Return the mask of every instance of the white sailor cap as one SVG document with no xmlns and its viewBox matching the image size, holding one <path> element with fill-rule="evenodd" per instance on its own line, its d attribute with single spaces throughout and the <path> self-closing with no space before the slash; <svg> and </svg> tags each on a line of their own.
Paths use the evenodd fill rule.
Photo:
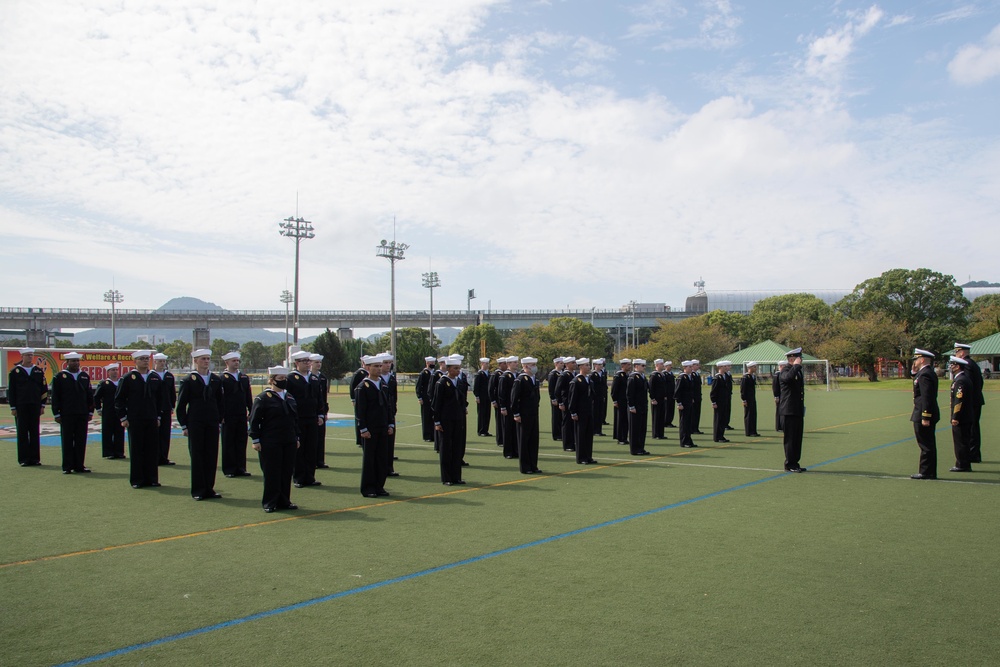
<svg viewBox="0 0 1000 667">
<path fill-rule="evenodd" d="M 632 363 L 630 358 L 623 358 L 619 360 L 619 364 L 628 364 Z"/>
<path fill-rule="evenodd" d="M 210 349 L 204 348 L 199 348 L 201 349 L 196 349 L 191 352 L 191 357 L 196 358 L 206 356 L 210 357 L 212 353 Z"/>
<path fill-rule="evenodd" d="M 693 362 L 689 360 L 684 360 L 681 362 L 681 366 L 685 368 L 689 367 L 693 365 Z"/>
<path fill-rule="evenodd" d="M 664 360 L 660 358 L 658 358 L 653 361 L 654 365 L 664 363 Z"/>
<path fill-rule="evenodd" d="M 926 350 L 918 348 L 914 348 L 913 358 L 922 357 L 926 357 L 932 359 L 934 359 L 936 355 Z"/>
<path fill-rule="evenodd" d="M 383 351 L 380 356 L 382 356 L 385 361 L 394 361 L 394 357 L 392 353 L 389 351 Z"/>
<path fill-rule="evenodd" d="M 30 347 L 23 347 L 25 348 L 21 348 L 17 351 L 22 355 L 29 354 L 33 354 L 35 353 L 35 349 Z"/>
<path fill-rule="evenodd" d="M 446 363 L 447 361 L 447 356 L 442 356 L 437 358 L 437 362 L 442 363 Z"/>
<path fill-rule="evenodd" d="M 518 363 L 520 358 L 516 355 L 511 355 L 507 357 L 508 364 L 509 363 Z"/>
<path fill-rule="evenodd" d="M 732 362 L 729 360 L 722 360 L 718 362 L 717 362 L 716 366 L 718 367 L 725 366 L 732 366 Z"/>
<path fill-rule="evenodd" d="M 558 357 L 553 358 L 552 362 L 555 364 L 560 363 L 564 361 L 563 357 L 560 356 Z"/>
<path fill-rule="evenodd" d="M 498 357 L 497 358 L 497 363 L 499 364 L 503 363 L 507 363 L 509 357 L 505 356 L 500 356 Z"/>
<path fill-rule="evenodd" d="M 758 364 L 759 363 L 755 361 L 751 361 L 746 364 L 746 366 L 749 368 L 756 367 Z"/>
<path fill-rule="evenodd" d="M 971 345 L 956 342 L 954 346 L 956 350 L 959 349 L 971 350 Z"/>
<path fill-rule="evenodd" d="M 491 361 L 490 357 L 482 357 L 478 359 L 480 363 L 488 363 Z"/>
<path fill-rule="evenodd" d="M 521 365 L 532 364 L 538 364 L 538 359 L 533 357 L 527 356 L 529 357 L 524 357 L 520 359 Z"/>
<path fill-rule="evenodd" d="M 635 365 L 646 365 L 646 360 L 644 359 L 640 359 L 636 358 L 638 359 L 633 359 L 632 364 Z"/>
<path fill-rule="evenodd" d="M 777 364 L 779 367 L 783 366 L 788 365 L 788 361 L 786 360 L 779 360 Z"/>
<path fill-rule="evenodd" d="M 673 364 L 672 360 L 665 360 L 664 363 L 665 366 L 673 366 Z"/>
<path fill-rule="evenodd" d="M 150 357 L 151 353 L 151 350 L 135 350 L 131 355 L 132 359 L 137 359 L 145 357 L 146 358 Z"/>
<path fill-rule="evenodd" d="M 598 358 L 593 360 L 593 364 L 596 365 L 604 365 L 606 360 L 604 359 L 606 358 Z"/>
<path fill-rule="evenodd" d="M 949 361 L 950 364 L 957 364 L 963 366 L 969 365 L 966 359 L 954 356 L 950 356 Z"/>
<path fill-rule="evenodd" d="M 119 370 L 119 364 L 117 363 L 114 363 L 104 366 L 104 370 L 107 371 L 115 370 Z"/>
<path fill-rule="evenodd" d="M 233 359 L 241 359 L 241 353 L 238 351 L 231 351 L 221 356 L 222 361 L 227 361 Z"/>
<path fill-rule="evenodd" d="M 308 351 L 301 350 L 292 354 L 290 358 L 295 361 L 309 360 L 311 355 Z"/>
<path fill-rule="evenodd" d="M 153 360 L 166 360 L 169 358 L 167 354 L 161 353 L 157 353 L 153 354 L 152 351 L 149 351 Z"/>
<path fill-rule="evenodd" d="M 590 365 L 591 362 L 589 358 L 585 357 L 582 357 L 576 360 L 577 365 Z"/>
<path fill-rule="evenodd" d="M 82 359 L 82 354 L 75 352 L 70 352 L 63 355 L 63 360 L 78 360 Z"/>
<path fill-rule="evenodd" d="M 447 357 L 444 357 L 446 365 L 449 366 L 461 366 L 464 358 L 462 355 L 452 355 Z"/>
<path fill-rule="evenodd" d="M 311 353 L 309 359 L 310 357 L 310 361 L 316 362 L 317 361 L 322 361 L 324 358 L 324 356 L 316 353 Z"/>
<path fill-rule="evenodd" d="M 427 356 L 423 358 L 425 362 L 436 362 L 438 358 L 431 356 Z"/>
<path fill-rule="evenodd" d="M 268 367 L 268 374 L 272 376 L 283 375 L 289 375 L 289 369 L 283 366 L 278 365 L 280 366 Z"/>
<path fill-rule="evenodd" d="M 700 365 L 700 361 L 697 359 L 693 359 L 689 362 L 693 365 Z"/>
<path fill-rule="evenodd" d="M 378 355 L 363 355 L 361 359 L 362 364 L 367 366 L 372 364 L 381 363 L 383 359 Z"/>
<path fill-rule="evenodd" d="M 803 348 L 799 347 L 792 350 L 790 350 L 786 353 L 786 357 L 797 356 L 801 357 L 802 355 L 802 349 Z"/>
<path fill-rule="evenodd" d="M 563 357 L 563 361 L 566 363 L 576 363 L 576 358 L 572 356 L 565 356 L 567 357 Z"/>
</svg>

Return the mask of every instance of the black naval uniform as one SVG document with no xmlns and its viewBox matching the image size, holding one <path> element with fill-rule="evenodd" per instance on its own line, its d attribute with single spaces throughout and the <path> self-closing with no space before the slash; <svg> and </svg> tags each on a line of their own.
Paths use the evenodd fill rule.
<svg viewBox="0 0 1000 667">
<path fill-rule="evenodd" d="M 742 376 L 740 384 L 740 396 L 744 406 L 744 425 L 745 435 L 749 437 L 758 437 L 757 426 L 756 380 L 756 374 L 752 372 L 748 372 Z"/>
<path fill-rule="evenodd" d="M 94 394 L 89 375 L 81 370 L 75 375 L 67 370 L 62 370 L 53 378 L 51 396 L 53 417 L 58 419 L 60 426 L 62 457 L 62 469 L 64 473 L 89 471 L 85 466 L 88 424 L 92 418 L 95 407 Z"/>
<path fill-rule="evenodd" d="M 588 464 L 594 462 L 593 457 L 594 424 L 593 411 L 592 384 L 587 376 L 579 373 L 570 384 L 568 394 L 566 411 L 575 430 L 574 439 L 576 450 L 576 464 Z"/>
<path fill-rule="evenodd" d="M 299 446 L 295 453 L 295 464 L 293 470 L 293 479 L 296 486 L 301 487 L 319 485 L 315 478 L 315 466 L 318 429 L 318 382 L 311 380 L 311 374 L 305 375 L 294 369 L 287 375 L 287 390 L 295 400 L 299 422 Z"/>
<path fill-rule="evenodd" d="M 700 372 L 697 371 L 691 374 L 693 385 L 695 401 L 694 412 L 692 416 L 693 433 L 699 434 L 703 434 L 700 428 L 703 398 L 703 389 L 704 383 Z"/>
<path fill-rule="evenodd" d="M 353 405 L 355 401 L 355 393 L 357 388 L 364 379 L 369 376 L 368 371 L 361 366 L 353 375 L 349 388 L 349 395 Z M 360 428 L 356 418 L 355 421 L 355 427 L 356 443 L 359 447 L 362 446 L 362 440 L 360 436 Z M 318 429 L 317 431 L 317 438 L 318 436 Z"/>
<path fill-rule="evenodd" d="M 664 417 L 665 427 L 670 428 L 675 428 L 674 422 L 676 405 L 674 397 L 676 386 L 676 377 L 672 370 L 666 369 L 663 371 L 664 383 L 664 392 L 665 396 Z"/>
<path fill-rule="evenodd" d="M 434 442 L 434 426 L 431 409 L 432 395 L 432 369 L 426 366 L 418 375 L 415 385 L 415 391 L 416 397 L 420 403 L 419 405 L 422 429 L 422 437 L 425 442 Z"/>
<path fill-rule="evenodd" d="M 366 376 L 355 390 L 355 415 L 361 434 L 369 434 L 367 438 L 362 437 L 363 456 L 360 492 L 364 497 L 375 497 L 381 495 L 388 495 L 385 489 L 385 483 L 390 471 L 390 461 L 388 443 L 388 430 L 394 427 L 391 402 L 387 383 Z"/>
<path fill-rule="evenodd" d="M 523 372 L 518 375 L 511 393 L 511 401 L 509 409 L 517 420 L 518 459 L 520 472 L 524 474 L 541 473 L 537 466 L 539 447 L 540 413 L 539 409 L 540 397 L 540 386 L 533 376 Z"/>
<path fill-rule="evenodd" d="M 267 511 L 293 507 L 290 498 L 291 483 L 300 427 L 295 400 L 291 394 L 268 387 L 255 398 L 250 414 L 248 434 L 253 443 L 260 445 L 259 462 L 263 477 L 262 507 Z"/>
<path fill-rule="evenodd" d="M 630 452 L 632 455 L 649 454 L 645 449 L 647 431 L 648 397 L 649 393 L 648 382 L 644 373 L 633 371 L 629 377 L 626 390 L 626 398 L 629 417 L 629 440 Z"/>
<path fill-rule="evenodd" d="M 516 380 L 516 374 L 509 369 L 504 371 L 499 379 L 497 389 L 497 399 L 500 406 L 503 420 L 503 456 L 508 459 L 517 458 L 518 452 L 517 432 L 513 412 L 510 407 L 512 390 Z"/>
<path fill-rule="evenodd" d="M 20 466 L 29 466 L 40 465 L 40 418 L 48 397 L 48 387 L 44 372 L 40 367 L 33 365 L 28 369 L 19 364 L 10 371 L 8 378 L 8 402 L 12 410 L 17 412 L 14 416 L 17 435 L 17 459 Z"/>
<path fill-rule="evenodd" d="M 574 372 L 568 369 L 564 369 L 561 373 L 557 381 L 556 396 L 562 417 L 561 428 L 563 451 L 576 451 L 576 429 L 569 410 L 569 391 L 575 377 Z"/>
<path fill-rule="evenodd" d="M 439 367 L 432 372 L 430 389 L 429 389 L 431 397 L 430 400 L 433 405 L 434 395 L 438 389 L 438 383 L 445 374 Z M 435 453 L 440 453 L 441 432 L 437 431 L 435 427 L 433 431 L 433 449 Z"/>
<path fill-rule="evenodd" d="M 785 460 L 784 467 L 786 471 L 801 471 L 800 460 L 804 429 L 804 416 L 805 412 L 804 399 L 805 384 L 801 365 L 789 363 L 780 374 L 780 394 L 779 409 L 782 420 L 784 439 Z"/>
<path fill-rule="evenodd" d="M 326 417 L 329 412 L 329 382 L 327 377 L 321 373 L 312 373 L 319 385 L 318 389 L 319 415 L 323 417 L 322 423 L 318 425 L 317 430 L 316 463 L 316 468 L 321 469 L 330 467 L 325 462 L 326 435 L 327 421 Z"/>
<path fill-rule="evenodd" d="M 649 380 L 650 410 L 652 418 L 652 430 L 651 437 L 654 439 L 664 439 L 664 435 L 666 414 L 665 409 L 667 404 L 665 386 L 665 380 L 663 371 L 655 370 L 650 375 Z"/>
<path fill-rule="evenodd" d="M 209 373 L 207 383 L 203 377 L 195 371 L 181 380 L 177 404 L 177 419 L 182 429 L 187 430 L 188 442 L 191 464 L 191 496 L 197 500 L 219 497 L 214 488 L 215 484 L 218 464 L 220 429 L 223 412 L 223 391 L 221 378 L 213 373 Z"/>
<path fill-rule="evenodd" d="M 227 477 L 248 476 L 247 466 L 248 416 L 254 402 L 249 375 L 238 371 L 234 373 L 227 370 L 222 373 L 223 407 L 222 414 L 223 422 L 221 434 L 222 470 Z"/>
<path fill-rule="evenodd" d="M 117 459 L 125 458 L 125 436 L 124 431 L 114 406 L 115 395 L 119 381 L 113 381 L 109 379 L 105 379 L 98 384 L 94 397 L 96 408 L 101 417 L 102 449 L 102 458 Z"/>
<path fill-rule="evenodd" d="M 467 375 L 464 371 L 460 371 L 456 379 L 460 402 L 466 407 L 466 415 L 468 412 L 467 408 L 468 404 L 468 395 L 470 388 Z M 467 446 L 467 420 L 463 419 L 460 424 L 459 447 L 461 461 L 463 466 L 467 465 L 464 460 Z M 516 435 L 515 433 L 515 452 L 516 450 Z M 511 416 L 512 424 L 513 420 Z"/>
<path fill-rule="evenodd" d="M 936 426 L 940 419 L 940 415 L 937 397 L 938 393 L 938 378 L 932 364 L 924 365 L 913 378 L 913 410 L 911 415 L 915 436 L 920 452 L 918 474 L 927 479 L 936 479 L 937 475 Z M 922 420 L 927 420 L 931 423 L 927 426 L 921 425 Z"/>
<path fill-rule="evenodd" d="M 562 441 L 562 430 L 563 414 L 559 407 L 556 392 L 561 373 L 557 368 L 553 368 L 547 376 L 547 388 L 551 411 L 551 432 L 553 441 Z"/>
<path fill-rule="evenodd" d="M 592 372 L 590 376 L 592 389 L 595 432 L 595 436 L 604 436 L 603 427 L 606 424 L 608 396 L 608 388 L 606 371 L 603 369 Z"/>
<path fill-rule="evenodd" d="M 495 441 L 498 446 L 503 446 L 504 442 L 503 435 L 503 417 L 499 402 L 499 384 L 503 371 L 498 368 L 491 373 L 489 379 L 487 389 L 491 404 L 493 408 L 496 425 Z"/>
<path fill-rule="evenodd" d="M 175 377 L 169 370 L 164 371 L 161 377 L 157 371 L 153 370 L 162 380 L 164 401 L 160 416 L 160 420 L 157 428 L 159 452 L 158 465 L 172 465 L 169 456 L 171 442 L 172 414 L 175 408 L 177 397 L 177 391 Z"/>
<path fill-rule="evenodd" d="M 679 433 L 680 447 L 691 448 L 695 447 L 692 439 L 693 429 L 693 419 L 695 407 L 694 388 L 694 381 L 691 373 L 683 373 L 678 377 L 675 389 L 674 398 L 678 407 Z"/>
<path fill-rule="evenodd" d="M 971 425 L 970 444 L 970 463 L 981 463 L 981 438 L 980 423 L 982 408 L 985 402 L 983 393 L 984 381 L 981 368 L 970 356 L 965 359 L 969 362 L 964 368 L 969 378 L 974 393 L 970 401 L 974 417 Z"/>
<path fill-rule="evenodd" d="M 490 435 L 489 430 L 492 408 L 488 390 L 490 375 L 489 371 L 481 369 L 476 374 L 473 383 L 473 394 L 477 400 L 477 435 L 485 437 Z"/>
<path fill-rule="evenodd" d="M 714 406 L 713 415 L 713 442 L 728 442 L 724 435 L 729 422 L 732 404 L 732 389 L 726 378 L 726 374 L 718 373 L 714 376 L 710 392 L 710 400 Z"/>
<path fill-rule="evenodd" d="M 775 400 L 775 429 L 778 433 L 783 431 L 783 425 L 780 407 L 780 371 L 775 370 L 772 374 L 772 393 Z"/>
<path fill-rule="evenodd" d="M 390 402 L 390 417 L 393 424 L 393 433 L 388 435 L 388 458 L 389 472 L 390 476 L 396 476 L 394 469 L 396 431 L 394 423 L 397 412 L 398 400 L 398 384 L 395 371 L 393 367 L 381 376 L 385 384 Z"/>
<path fill-rule="evenodd" d="M 132 370 L 120 379 L 115 398 L 115 408 L 121 422 L 128 421 L 128 433 L 130 468 L 130 482 L 133 487 L 158 486 L 158 467 L 162 450 L 158 422 L 164 413 L 169 414 L 173 407 L 164 381 L 157 372 L 150 370 L 144 379 L 139 370 Z"/>
<path fill-rule="evenodd" d="M 732 426 L 730 425 L 732 400 L 731 400 L 734 384 L 734 380 L 730 371 L 723 374 L 728 390 L 728 394 L 730 398 L 730 408 L 727 414 L 726 422 L 724 426 L 724 430 L 734 430 Z"/>
<path fill-rule="evenodd" d="M 447 375 L 443 375 L 437 382 L 433 396 L 432 405 L 435 427 L 440 427 L 440 469 L 442 483 L 449 485 L 463 483 L 462 476 L 461 438 L 464 432 L 464 425 L 466 418 L 466 406 L 461 399 L 456 377 L 454 382 Z"/>
<path fill-rule="evenodd" d="M 951 420 L 958 424 L 952 423 L 953 442 L 955 454 L 955 464 L 951 471 L 968 472 L 972 470 L 971 461 L 972 430 L 976 415 L 973 405 L 976 398 L 975 386 L 972 379 L 964 368 L 954 376 L 951 386 Z"/>
<path fill-rule="evenodd" d="M 628 444 L 628 413 L 626 393 L 628 374 L 620 368 L 613 377 L 610 390 L 610 394 L 614 409 L 613 426 L 613 436 L 618 444 Z"/>
</svg>

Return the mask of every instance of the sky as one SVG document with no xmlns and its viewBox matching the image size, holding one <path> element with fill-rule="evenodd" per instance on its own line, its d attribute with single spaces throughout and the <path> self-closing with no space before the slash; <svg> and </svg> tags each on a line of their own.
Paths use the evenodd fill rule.
<svg viewBox="0 0 1000 667">
<path fill-rule="evenodd" d="M 175 296 L 194 296 L 230 309 L 281 309 L 280 292 L 293 287 L 295 243 L 279 235 L 278 221 L 296 214 L 314 223 L 316 238 L 301 242 L 300 309 L 386 309 L 390 302 L 390 265 L 375 252 L 383 238 L 409 244 L 395 275 L 397 309 L 425 309 L 429 299 L 420 274 L 438 272 L 434 309 L 465 310 L 468 289 L 475 289 L 474 309 L 616 308 L 632 300 L 681 308 L 700 278 L 709 290 L 847 289 L 888 269 L 927 267 L 966 280 L 1000 281 L 1000 1 L 917 0 L 905 2 L 671 0 L 623 1 L 264 1 L 0 0 L 0 247 L 1 307 L 108 307 L 101 297 L 113 286 L 125 296 L 122 308 L 156 308 Z"/>
</svg>

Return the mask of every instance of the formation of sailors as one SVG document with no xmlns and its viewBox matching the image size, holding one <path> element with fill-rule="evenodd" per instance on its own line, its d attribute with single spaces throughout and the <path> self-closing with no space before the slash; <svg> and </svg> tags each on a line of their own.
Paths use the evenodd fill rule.
<svg viewBox="0 0 1000 667">
<path fill-rule="evenodd" d="M 210 371 L 211 350 L 198 348 L 191 353 L 193 370 L 178 383 L 166 367 L 166 356 L 142 349 L 131 353 L 136 367 L 120 378 L 117 364 L 106 365 L 107 377 L 94 388 L 77 352 L 62 355 L 67 367 L 54 375 L 50 396 L 43 370 L 34 364 L 34 349 L 22 348 L 22 361 L 9 372 L 8 395 L 17 430 L 17 457 L 21 467 L 40 465 L 39 423 L 49 401 L 61 434 L 63 474 L 90 473 L 85 464 L 87 427 L 96 414 L 101 417 L 102 457 L 123 460 L 127 431 L 130 454 L 130 483 L 133 488 L 159 487 L 158 466 L 169 465 L 169 431 L 174 412 L 188 444 L 191 466 L 191 496 L 198 501 L 222 497 L 214 490 L 221 446 L 223 474 L 228 478 L 248 477 L 246 451 L 249 440 L 258 453 L 265 484 L 261 505 L 266 512 L 298 508 L 290 501 L 291 489 L 320 486 L 314 471 L 325 467 L 325 425 L 329 410 L 327 378 L 319 371 L 324 357 L 301 350 L 290 356 L 294 367 L 270 367 L 267 387 L 253 399 L 249 377 L 240 372 L 240 352 L 223 355 L 226 368 L 220 376 Z M 703 384 L 698 360 L 681 361 L 682 373 L 675 375 L 670 360 L 657 359 L 648 378 L 645 359 L 623 359 L 609 386 L 604 359 L 557 357 L 547 378 L 552 437 L 582 465 L 592 465 L 594 436 L 604 436 L 610 397 L 613 414 L 612 436 L 634 456 L 646 456 L 647 425 L 652 414 L 652 440 L 662 440 L 677 417 L 678 443 L 681 448 L 694 448 L 693 434 L 698 436 Z M 521 474 L 538 474 L 541 384 L 537 376 L 538 358 L 504 356 L 490 372 L 491 358 L 482 357 L 471 387 L 477 407 L 477 436 L 489 438 L 491 417 L 505 459 L 517 459 Z M 365 356 L 349 388 L 355 415 L 357 443 L 363 450 L 360 492 L 367 498 L 387 496 L 386 478 L 399 475 L 393 468 L 398 394 L 392 354 Z M 464 475 L 470 383 L 460 354 L 427 358 L 415 385 L 423 436 L 439 455 L 441 483 L 448 486 L 465 484 Z M 969 357 L 970 346 L 958 342 L 948 364 L 952 374 L 950 416 L 956 461 L 950 472 L 968 472 L 982 459 L 979 423 L 984 402 L 982 371 Z M 772 379 L 776 430 L 783 433 L 786 472 L 806 472 L 800 465 L 805 411 L 801 348 L 789 351 Z M 913 364 L 914 405 L 911 419 L 921 454 L 917 479 L 937 478 L 935 427 L 940 418 L 933 352 L 916 349 Z M 734 384 L 729 360 L 718 361 L 710 390 L 714 442 L 728 444 Z M 756 363 L 750 362 L 739 384 L 746 437 L 757 437 Z"/>
</svg>

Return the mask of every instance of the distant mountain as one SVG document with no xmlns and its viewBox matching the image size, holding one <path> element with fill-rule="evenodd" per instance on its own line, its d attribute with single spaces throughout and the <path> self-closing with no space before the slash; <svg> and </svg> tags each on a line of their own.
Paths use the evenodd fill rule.
<svg viewBox="0 0 1000 667">
<path fill-rule="evenodd" d="M 971 281 L 959 286 L 963 288 L 972 287 L 1000 287 L 1000 283 L 991 282 L 985 281 Z"/>
<path fill-rule="evenodd" d="M 172 299 L 156 309 L 157 311 L 174 310 L 193 310 L 216 311 L 224 310 L 221 306 L 192 297 L 183 296 Z"/>
</svg>

